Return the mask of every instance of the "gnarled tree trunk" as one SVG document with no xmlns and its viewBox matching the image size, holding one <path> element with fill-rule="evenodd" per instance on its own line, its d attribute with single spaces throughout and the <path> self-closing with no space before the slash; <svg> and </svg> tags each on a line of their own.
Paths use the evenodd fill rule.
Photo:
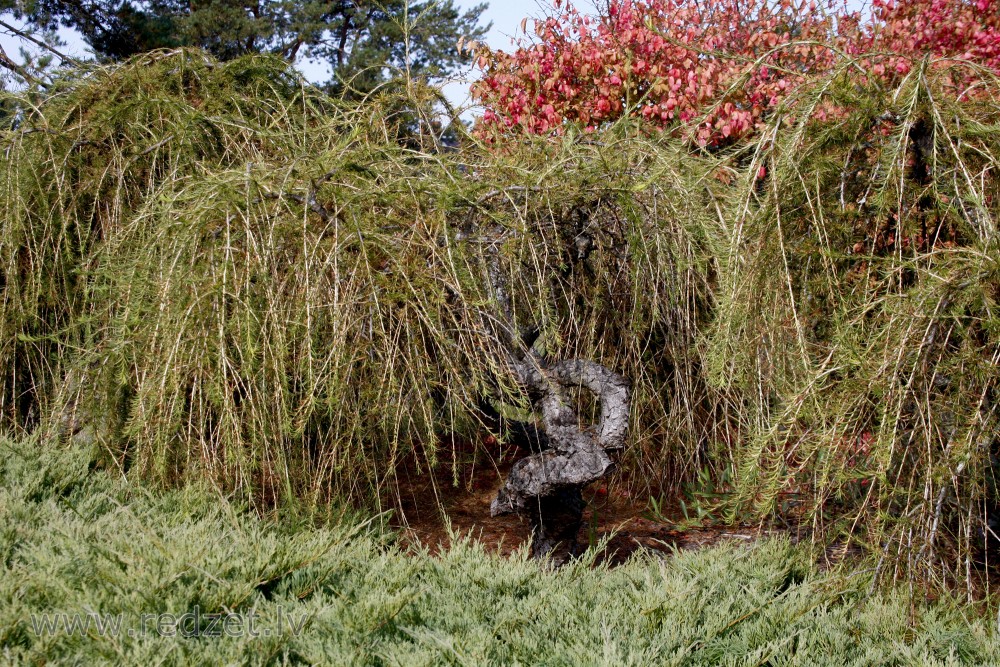
<svg viewBox="0 0 1000 667">
<path fill-rule="evenodd" d="M 487 281 L 501 312 L 496 320 L 498 337 L 504 342 L 508 352 L 506 361 L 514 376 L 531 399 L 533 412 L 540 417 L 540 428 L 527 424 L 516 424 L 519 434 L 532 453 L 515 463 L 505 483 L 491 504 L 491 515 L 517 513 L 527 518 L 531 526 L 531 555 L 535 558 L 550 556 L 555 564 L 560 564 L 577 554 L 577 538 L 586 505 L 581 490 L 609 473 L 613 466 L 611 453 L 624 447 L 630 419 L 630 386 L 626 378 L 594 361 L 577 359 L 550 362 L 537 353 L 532 345 L 537 335 L 537 329 L 520 330 L 516 327 L 506 283 L 495 258 L 487 269 Z M 586 425 L 574 407 L 569 392 L 575 388 L 585 388 L 600 401 L 600 418 L 597 424 Z"/>
<path fill-rule="evenodd" d="M 554 562 L 560 563 L 576 554 L 578 535 L 585 507 L 581 489 L 607 474 L 613 465 L 610 453 L 624 447 L 629 421 L 629 384 L 625 378 L 597 363 L 585 360 L 571 360 L 546 364 L 532 354 L 514 364 L 518 378 L 527 390 L 540 417 L 545 435 L 545 448 L 518 461 L 491 505 L 492 516 L 513 512 L 528 516 L 532 531 L 531 555 L 536 558 L 551 555 Z M 597 425 L 585 426 L 567 398 L 567 389 L 583 386 L 600 400 L 601 416 Z"/>
</svg>

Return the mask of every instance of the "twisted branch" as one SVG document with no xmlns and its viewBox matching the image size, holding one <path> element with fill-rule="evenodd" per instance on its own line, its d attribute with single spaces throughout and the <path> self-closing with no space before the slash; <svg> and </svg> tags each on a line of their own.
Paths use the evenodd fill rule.
<svg viewBox="0 0 1000 667">
<path fill-rule="evenodd" d="M 497 333 L 507 350 L 507 365 L 532 401 L 533 411 L 540 416 L 543 435 L 534 437 L 538 450 L 516 462 L 491 505 L 491 516 L 514 513 L 528 516 L 532 530 L 531 554 L 535 559 L 549 554 L 557 564 L 576 554 L 578 534 L 585 506 L 581 489 L 606 475 L 614 467 L 610 453 L 625 447 L 630 415 L 630 386 L 625 377 L 593 361 L 578 358 L 548 363 L 531 347 L 539 329 L 534 326 L 522 331 L 516 327 L 508 286 L 500 266 L 497 252 L 492 252 L 486 273 L 488 287 L 499 310 Z M 600 421 L 591 427 L 584 424 L 568 397 L 568 390 L 577 386 L 589 391 L 600 401 Z"/>
</svg>

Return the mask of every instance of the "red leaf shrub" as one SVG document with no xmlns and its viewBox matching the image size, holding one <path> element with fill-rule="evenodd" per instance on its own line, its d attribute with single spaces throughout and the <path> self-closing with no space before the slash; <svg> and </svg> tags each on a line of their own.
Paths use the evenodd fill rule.
<svg viewBox="0 0 1000 667">
<path fill-rule="evenodd" d="M 874 52 L 885 52 L 897 55 L 873 63 L 873 70 L 876 75 L 895 72 L 903 75 L 910 70 L 913 60 L 928 55 L 939 58 L 953 58 L 972 62 L 1000 73 L 1000 0 L 914 0 L 897 2 L 893 0 L 873 0 L 873 14 L 869 23 L 851 46 L 853 53 Z"/>
<path fill-rule="evenodd" d="M 909 72 L 915 59 L 924 56 L 963 58 L 1000 72 L 1000 0 L 876 0 L 868 19 L 833 4 L 820 8 L 815 1 L 719 0 L 611 0 L 606 15 L 594 19 L 556 0 L 556 14 L 535 23 L 537 41 L 522 41 L 514 52 L 481 50 L 478 62 L 485 75 L 473 86 L 473 94 L 486 108 L 480 129 L 487 135 L 492 129 L 533 133 L 561 133 L 569 121 L 589 130 L 627 114 L 638 115 L 660 128 L 690 127 L 690 138 L 702 146 L 732 143 L 757 129 L 767 115 L 810 75 L 830 71 L 843 56 L 859 57 L 858 77 L 892 79 Z M 957 87 L 968 83 L 968 74 L 952 80 Z"/>
</svg>

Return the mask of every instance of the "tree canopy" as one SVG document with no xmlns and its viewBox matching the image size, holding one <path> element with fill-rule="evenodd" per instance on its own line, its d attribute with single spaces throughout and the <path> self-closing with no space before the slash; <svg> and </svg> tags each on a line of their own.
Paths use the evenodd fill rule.
<svg viewBox="0 0 1000 667">
<path fill-rule="evenodd" d="M 100 58 L 117 60 L 154 49 L 188 46 L 201 47 L 223 61 L 248 54 L 273 53 L 294 61 L 300 55 L 328 64 L 333 74 L 328 86 L 335 90 L 367 91 L 388 78 L 392 69 L 406 69 L 410 74 L 434 79 L 447 76 L 470 57 L 457 49 L 460 39 L 479 39 L 489 27 L 479 24 L 485 3 L 464 11 L 451 0 L 307 0 L 303 2 L 284 0 L 209 0 L 190 2 L 183 0 L 30 0 L 26 3 L 0 0 L 0 10 L 14 15 L 50 38 L 59 25 L 76 29 Z"/>
</svg>

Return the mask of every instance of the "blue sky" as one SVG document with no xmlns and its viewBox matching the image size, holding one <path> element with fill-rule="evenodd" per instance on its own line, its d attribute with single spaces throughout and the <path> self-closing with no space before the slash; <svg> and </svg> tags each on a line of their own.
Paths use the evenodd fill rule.
<svg viewBox="0 0 1000 667">
<path fill-rule="evenodd" d="M 507 48 L 510 44 L 510 37 L 520 30 L 520 22 L 525 17 L 540 16 L 544 14 L 546 9 L 551 8 L 551 0 L 494 0 L 484 14 L 484 21 L 492 21 L 493 25 L 488 41 L 493 48 Z M 468 0 L 461 0 L 458 4 L 464 7 L 471 7 L 478 3 Z"/>
<path fill-rule="evenodd" d="M 483 23 L 492 22 L 492 27 L 486 41 L 493 48 L 511 51 L 511 38 L 520 32 L 521 21 L 526 17 L 541 17 L 553 6 L 551 0 L 493 0 L 483 15 Z M 457 106 L 465 106 L 468 102 L 468 90 L 472 72 L 468 72 L 463 79 L 445 86 L 445 92 L 451 102 Z M 473 0 L 457 0 L 457 4 L 467 8 L 479 4 Z M 585 1 L 576 3 L 581 8 L 592 4 Z"/>
</svg>

